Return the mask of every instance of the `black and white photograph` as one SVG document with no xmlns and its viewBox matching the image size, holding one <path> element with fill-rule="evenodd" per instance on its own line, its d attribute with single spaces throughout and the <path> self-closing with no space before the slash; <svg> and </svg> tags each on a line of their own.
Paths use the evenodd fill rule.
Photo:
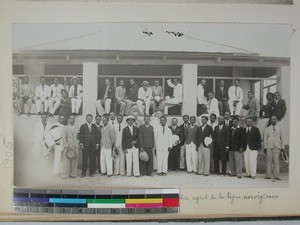
<svg viewBox="0 0 300 225">
<path fill-rule="evenodd" d="M 14 150 L 14 187 L 101 188 L 184 188 L 188 189 L 221 188 L 289 188 L 290 130 L 290 45 L 292 30 L 290 25 L 276 24 L 208 23 L 76 23 L 62 24 L 14 23 L 12 27 L 12 58 Z"/>
</svg>

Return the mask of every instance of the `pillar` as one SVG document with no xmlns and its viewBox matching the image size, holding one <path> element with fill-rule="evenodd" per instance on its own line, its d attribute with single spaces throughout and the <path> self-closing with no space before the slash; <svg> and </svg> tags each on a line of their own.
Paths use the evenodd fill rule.
<svg viewBox="0 0 300 225">
<path fill-rule="evenodd" d="M 195 64 L 184 64 L 182 67 L 182 75 L 183 95 L 183 99 L 182 114 L 185 115 L 185 114 L 192 115 L 196 116 L 197 108 L 197 74 L 198 66 Z"/>
<path fill-rule="evenodd" d="M 96 112 L 95 103 L 97 99 L 98 91 L 98 64 L 94 62 L 86 62 L 84 63 L 83 64 L 83 116 L 86 116 L 87 114 L 91 114 L 95 115 Z"/>
</svg>

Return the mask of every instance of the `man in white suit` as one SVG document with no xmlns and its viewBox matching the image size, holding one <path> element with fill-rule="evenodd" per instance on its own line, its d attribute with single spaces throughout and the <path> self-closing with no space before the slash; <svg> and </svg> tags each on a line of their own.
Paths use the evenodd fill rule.
<svg viewBox="0 0 300 225">
<path fill-rule="evenodd" d="M 207 105 L 207 98 L 205 96 L 204 86 L 206 85 L 206 81 L 205 79 L 201 79 L 200 83 L 197 88 L 197 96 L 198 104 L 203 105 Z"/>
<path fill-rule="evenodd" d="M 64 91 L 64 87 L 61 83 L 60 85 L 59 82 L 58 77 L 54 77 L 54 85 L 53 83 L 50 87 L 51 94 L 51 98 L 49 100 L 49 114 L 52 115 L 56 112 L 60 105 L 60 101 L 62 97 L 61 92 L 63 89 Z"/>
<path fill-rule="evenodd" d="M 70 82 L 72 85 L 69 90 L 69 97 L 71 98 L 72 108 L 72 113 L 74 114 L 78 114 L 82 103 L 83 93 L 83 88 L 79 83 L 79 78 L 77 77 L 73 77 Z"/>
<path fill-rule="evenodd" d="M 113 126 L 115 130 L 116 137 L 115 148 L 118 148 L 119 152 L 119 157 L 114 159 L 114 175 L 120 175 L 125 176 L 125 155 L 122 149 L 122 139 L 123 129 L 127 126 L 124 122 L 123 124 L 123 115 L 118 115 L 117 118 L 117 124 L 116 122 Z"/>
<path fill-rule="evenodd" d="M 241 110 L 243 106 L 242 99 L 243 101 L 243 91 L 241 87 L 239 86 L 240 82 L 239 78 L 234 80 L 234 85 L 229 88 L 228 91 L 229 101 L 228 99 L 229 108 L 232 116 L 233 115 L 239 116 Z M 235 111 L 234 109 L 235 107 Z"/>
<path fill-rule="evenodd" d="M 279 175 L 280 168 L 279 159 L 280 153 L 284 151 L 285 145 L 283 138 L 283 131 L 281 127 L 277 125 L 278 118 L 275 115 L 271 117 L 271 125 L 265 129 L 264 136 L 264 151 L 267 156 L 267 171 L 265 179 L 271 179 L 271 174 L 275 180 L 280 180 Z M 272 169 L 272 164 L 273 166 L 273 172 Z"/>
<path fill-rule="evenodd" d="M 172 133 L 171 129 L 167 126 L 167 119 L 164 115 L 160 117 L 160 124 L 162 125 L 157 128 L 157 132 L 155 134 L 155 141 L 157 160 L 157 172 L 159 176 L 163 176 L 167 175 L 168 167 L 168 160 L 169 152 L 172 148 Z"/>
<path fill-rule="evenodd" d="M 43 113 L 41 116 L 41 121 L 37 122 L 35 126 L 34 137 L 33 136 L 34 146 L 34 150 L 33 154 L 36 162 L 38 163 L 40 167 L 44 168 L 46 165 L 46 164 L 48 157 L 48 149 L 46 145 L 45 146 L 45 141 L 44 134 L 49 130 L 52 125 L 51 124 L 47 122 L 47 113 Z"/>
<path fill-rule="evenodd" d="M 149 82 L 147 81 L 143 81 L 141 85 L 143 86 L 139 88 L 138 93 L 138 97 L 137 104 L 139 108 L 139 111 L 140 115 L 145 115 L 143 114 L 149 115 L 150 103 L 150 102 L 152 98 L 152 90 L 149 86 Z M 145 107 L 145 111 L 143 107 L 143 105 Z"/>
<path fill-rule="evenodd" d="M 37 112 L 37 114 L 41 114 L 43 112 L 48 112 L 49 102 L 50 97 L 51 95 L 51 91 L 49 86 L 45 84 L 45 78 L 41 76 L 40 81 L 41 84 L 36 87 L 35 97 Z"/>
<path fill-rule="evenodd" d="M 165 105 L 164 114 L 168 115 L 168 108 L 172 107 L 181 103 L 182 103 L 183 93 L 183 87 L 181 83 L 179 83 L 178 79 L 174 79 L 172 84 L 171 78 L 170 80 L 169 78 L 167 81 L 168 86 L 172 88 L 173 88 L 173 95 L 168 98 L 166 95 L 165 101 Z"/>
<path fill-rule="evenodd" d="M 164 100 L 163 92 L 163 88 L 164 87 L 160 86 L 159 80 L 155 80 L 154 82 L 154 86 L 151 87 L 152 91 L 152 99 L 150 103 L 150 105 L 153 110 L 153 115 L 151 116 L 155 116 L 155 115 L 158 110 L 161 111 L 163 110 L 165 105 Z"/>
</svg>

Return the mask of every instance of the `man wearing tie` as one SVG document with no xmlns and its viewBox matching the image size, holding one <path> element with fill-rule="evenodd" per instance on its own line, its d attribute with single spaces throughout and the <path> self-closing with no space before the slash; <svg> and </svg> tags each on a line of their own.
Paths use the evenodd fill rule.
<svg viewBox="0 0 300 225">
<path fill-rule="evenodd" d="M 178 138 L 178 140 L 177 141 L 172 143 L 172 148 L 169 153 L 168 162 L 168 166 L 171 171 L 178 171 L 180 168 L 180 150 L 183 140 L 183 131 L 178 125 L 178 120 L 177 118 L 173 118 L 171 122 L 172 125 L 169 128 L 171 129 L 173 137 L 175 134 Z"/>
<path fill-rule="evenodd" d="M 130 177 L 132 176 L 132 172 L 135 177 L 139 177 L 140 176 L 139 163 L 139 151 L 138 146 L 139 148 L 138 141 L 139 141 L 138 136 L 138 128 L 134 126 L 133 127 L 134 120 L 135 121 L 134 117 L 131 115 L 127 117 L 126 121 L 129 125 L 123 129 L 122 140 L 122 147 L 126 157 L 127 176 Z"/>
<path fill-rule="evenodd" d="M 93 177 L 95 172 L 96 156 L 96 149 L 99 148 L 100 139 L 100 135 L 98 133 L 96 125 L 92 123 L 93 120 L 93 116 L 89 113 L 86 117 L 86 120 L 88 122 L 80 126 L 79 137 L 80 147 L 82 151 L 82 172 L 81 177 L 85 177 L 86 175 L 88 160 L 89 162 L 89 174 L 92 178 Z"/>
<path fill-rule="evenodd" d="M 101 149 L 100 156 L 101 174 L 107 174 L 108 177 L 111 177 L 113 174 L 113 165 L 112 154 L 112 150 L 115 146 L 116 139 L 116 135 L 114 127 L 112 125 L 108 124 L 109 120 L 110 119 L 106 116 L 102 116 L 102 121 L 103 125 L 101 129 Z"/>
<path fill-rule="evenodd" d="M 115 88 L 111 85 L 111 81 L 109 79 L 105 79 L 105 86 L 104 91 L 101 95 L 100 99 L 96 101 L 95 106 L 96 104 L 96 109 L 99 115 L 109 114 L 111 109 L 111 105 L 114 100 L 115 96 Z"/>
<path fill-rule="evenodd" d="M 115 148 L 117 148 L 119 152 L 119 157 L 115 158 L 114 163 L 114 175 L 120 175 L 125 176 L 125 155 L 122 148 L 122 138 L 123 130 L 126 126 L 127 125 L 123 123 L 123 115 L 118 115 L 117 117 L 117 121 L 113 126 L 115 130 L 116 137 Z"/>
<path fill-rule="evenodd" d="M 70 82 L 72 84 L 69 90 L 69 97 L 71 98 L 72 108 L 72 114 L 78 115 L 82 102 L 83 94 L 83 88 L 79 83 L 79 78 L 77 77 L 73 77 Z"/>
<path fill-rule="evenodd" d="M 224 116 L 225 121 L 224 124 L 230 128 L 232 127 L 232 123 L 231 114 L 229 111 L 225 111 Z"/>
<path fill-rule="evenodd" d="M 152 90 L 149 86 L 149 82 L 147 81 L 143 81 L 141 85 L 142 87 L 139 88 L 138 93 L 138 97 L 137 104 L 139 108 L 139 111 L 140 115 L 145 115 L 143 114 L 149 115 L 150 103 L 150 102 L 152 98 Z M 145 109 L 143 108 L 144 106 L 145 108 Z"/>
<path fill-rule="evenodd" d="M 171 79 L 168 79 L 167 82 L 168 86 L 172 88 L 173 88 L 173 94 L 169 99 L 165 99 L 165 107 L 164 112 L 167 116 L 168 114 L 168 108 L 175 106 L 173 105 L 177 105 L 181 103 L 182 103 L 183 91 L 183 87 L 181 83 L 179 83 L 178 79 L 175 78 L 172 83 Z"/>
<path fill-rule="evenodd" d="M 258 120 L 256 119 L 260 117 L 260 105 L 259 100 L 255 98 L 253 93 L 250 90 L 248 93 L 248 97 L 249 99 L 247 104 L 245 108 L 248 110 L 249 110 L 248 117 L 252 117 L 254 122 Z"/>
<path fill-rule="evenodd" d="M 206 113 L 200 116 L 200 121 L 202 121 L 201 118 L 203 116 L 211 117 L 209 116 L 213 114 L 217 117 L 219 117 L 220 113 L 219 115 L 218 100 L 214 97 L 214 93 L 213 92 L 209 92 L 208 95 L 207 108 L 206 106 L 207 110 L 208 111 L 204 112 Z"/>
<path fill-rule="evenodd" d="M 40 79 L 40 85 L 36 87 L 35 97 L 37 112 L 37 114 L 41 114 L 43 112 L 48 112 L 49 103 L 49 99 L 51 95 L 50 87 L 49 86 L 45 84 L 45 79 L 46 78 L 42 77 Z"/>
<path fill-rule="evenodd" d="M 64 91 L 64 87 L 61 83 L 60 85 L 59 82 L 58 77 L 54 77 L 54 85 L 53 83 L 50 87 L 51 93 L 51 98 L 49 100 L 49 112 L 50 116 L 53 116 L 56 111 L 59 107 L 61 102 L 60 101 L 62 96 L 61 93 L 63 89 Z M 68 121 L 66 120 L 65 122 L 67 123 Z"/>
<path fill-rule="evenodd" d="M 124 115 L 125 114 L 126 98 L 125 99 L 126 95 L 126 89 L 124 85 L 124 80 L 120 80 L 119 82 L 119 86 L 116 88 L 115 95 L 116 100 L 120 107 L 119 115 L 120 113 L 120 115 Z"/>
<path fill-rule="evenodd" d="M 231 115 L 234 115 L 239 116 L 240 114 L 240 112 L 243 106 L 242 99 L 243 101 L 243 91 L 241 87 L 239 86 L 240 82 L 239 78 L 234 80 L 234 85 L 229 88 L 228 93 L 229 98 L 228 102 Z M 234 109 L 235 107 L 235 111 Z"/>
<path fill-rule="evenodd" d="M 151 87 L 152 91 L 152 98 L 150 104 L 150 105 L 153 110 L 153 115 L 151 116 L 155 116 L 157 110 L 162 111 L 163 111 L 165 105 L 164 102 L 163 90 L 162 86 L 160 86 L 159 80 L 155 80 L 154 82 L 154 86 Z"/>
<path fill-rule="evenodd" d="M 28 76 L 24 76 L 23 79 L 23 81 L 19 91 L 18 108 L 18 114 L 20 115 L 23 111 L 24 103 L 28 104 L 27 105 L 27 114 L 30 116 L 31 109 L 33 101 L 34 93 L 32 86 L 29 83 L 29 78 Z"/>
<path fill-rule="evenodd" d="M 108 124 L 114 126 L 118 123 L 116 117 L 115 113 L 114 112 L 110 112 L 109 115 L 109 120 Z"/>
<path fill-rule="evenodd" d="M 130 88 L 128 92 L 128 94 L 126 98 L 125 115 L 130 115 L 131 113 L 131 107 L 137 104 L 138 96 L 138 92 L 139 88 L 137 84 L 136 84 L 134 79 L 130 79 Z"/>
<path fill-rule="evenodd" d="M 140 160 L 140 165 L 139 163 L 140 168 L 140 172 L 142 176 L 146 175 L 148 176 L 152 176 L 153 166 L 153 154 L 155 141 L 154 136 L 154 129 L 152 125 L 150 125 L 150 117 L 151 116 L 147 115 L 144 118 L 144 124 L 140 126 L 138 130 L 139 132 L 139 139 L 140 151 L 145 151 L 150 159 L 146 162 Z"/>
<path fill-rule="evenodd" d="M 186 161 L 185 156 L 186 152 L 185 145 L 185 132 L 186 128 L 189 124 L 189 117 L 188 115 L 184 115 L 183 118 L 183 124 L 180 125 L 180 129 L 181 128 L 183 132 L 183 136 L 182 141 L 180 152 L 180 169 L 183 170 L 186 168 Z"/>
<path fill-rule="evenodd" d="M 100 157 L 101 145 L 100 147 L 96 149 L 96 172 L 98 169 L 98 173 L 101 173 L 100 161 Z M 102 129 L 101 117 L 100 115 L 96 115 L 95 118 L 95 126 L 96 124 L 98 134 L 101 135 L 101 127 Z"/>
<path fill-rule="evenodd" d="M 205 95 L 205 91 L 204 88 L 206 85 L 206 81 L 205 79 L 201 79 L 200 83 L 197 88 L 197 97 L 198 103 L 201 107 L 200 115 L 201 114 L 203 114 L 203 112 L 207 111 L 207 99 Z"/>
<path fill-rule="evenodd" d="M 192 172 L 197 173 L 198 165 L 198 156 L 196 147 L 197 141 L 197 131 L 199 127 L 195 124 L 196 122 L 196 118 L 195 116 L 191 116 L 190 119 L 190 125 L 187 126 L 185 130 L 185 136 L 186 160 L 187 172 L 190 173 Z"/>
<path fill-rule="evenodd" d="M 286 113 L 287 109 L 285 100 L 281 98 L 281 96 L 279 92 L 275 92 L 274 94 L 273 107 L 274 109 L 271 115 L 276 115 L 278 119 L 278 121 L 281 121 L 284 117 Z"/>
<path fill-rule="evenodd" d="M 267 171 L 265 179 L 271 179 L 272 174 L 275 180 L 280 180 L 279 175 L 280 168 L 278 167 L 280 166 L 279 161 L 280 152 L 284 151 L 285 146 L 283 138 L 283 131 L 281 127 L 277 125 L 278 119 L 276 115 L 275 115 L 271 117 L 271 125 L 265 129 L 264 138 L 264 151 L 267 156 Z M 272 169 L 272 164 L 273 166 L 273 172 Z"/>
<path fill-rule="evenodd" d="M 229 127 L 225 125 L 225 118 L 222 116 L 218 117 L 219 125 L 215 127 L 214 134 L 213 145 L 213 149 L 214 169 L 214 173 L 218 175 L 220 172 L 219 166 L 219 162 L 221 159 L 222 167 L 222 173 L 225 177 L 226 173 L 226 168 L 228 155 L 229 145 L 230 131 Z"/>
<path fill-rule="evenodd" d="M 226 81 L 222 80 L 220 82 L 219 88 L 217 88 L 216 93 L 216 97 L 218 101 L 219 105 L 219 107 L 220 115 L 224 115 L 224 112 L 228 110 L 228 92 L 225 87 L 225 82 Z"/>
<path fill-rule="evenodd" d="M 210 149 L 212 145 L 210 144 L 207 145 L 204 141 L 205 138 L 212 138 L 213 140 L 213 130 L 211 126 L 207 125 L 208 117 L 206 116 L 202 116 L 201 118 L 202 122 L 202 126 L 199 127 L 196 134 L 198 157 L 199 162 L 198 165 L 198 170 L 197 175 L 201 175 L 208 176 L 210 173 Z"/>
<path fill-rule="evenodd" d="M 261 149 L 261 135 L 259 130 L 257 127 L 253 126 L 253 121 L 252 117 L 248 117 L 245 122 L 246 122 L 246 150 L 244 153 L 244 157 L 245 167 L 247 175 L 247 177 L 251 177 L 252 179 L 256 179 L 257 159 L 258 153 Z"/>
</svg>

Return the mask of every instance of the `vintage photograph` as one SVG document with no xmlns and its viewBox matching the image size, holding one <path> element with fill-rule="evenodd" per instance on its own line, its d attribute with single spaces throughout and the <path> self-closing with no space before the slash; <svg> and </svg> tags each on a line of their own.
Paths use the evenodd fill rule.
<svg viewBox="0 0 300 225">
<path fill-rule="evenodd" d="M 289 187 L 290 93 L 290 40 L 292 33 L 290 25 L 252 24 L 179 23 L 75 23 L 71 24 L 13 24 L 13 56 L 13 69 L 14 151 L 14 185 L 18 187 L 97 188 L 277 188 Z"/>
</svg>

